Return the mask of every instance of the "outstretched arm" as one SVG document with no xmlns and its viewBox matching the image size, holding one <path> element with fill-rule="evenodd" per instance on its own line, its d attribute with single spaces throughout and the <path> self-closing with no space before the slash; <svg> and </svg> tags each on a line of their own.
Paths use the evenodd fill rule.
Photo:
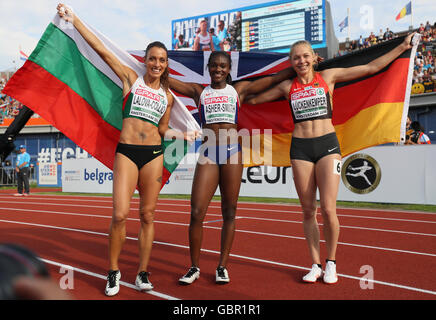
<svg viewBox="0 0 436 320">
<path fill-rule="evenodd" d="M 110 51 L 103 44 L 83 23 L 74 13 L 69 7 L 62 4 L 58 4 L 57 8 L 59 16 L 72 24 L 87 42 L 97 53 L 110 67 L 115 73 L 119 77 L 123 84 L 123 97 L 127 94 L 130 88 L 136 80 L 138 76 L 135 71 L 124 65 L 122 65 L 118 58 Z"/>
<path fill-rule="evenodd" d="M 192 98 L 195 102 L 197 104 L 199 103 L 200 97 L 202 92 L 204 88 L 202 85 L 195 83 L 190 83 L 181 81 L 171 77 L 169 77 L 169 84 L 170 88 L 182 95 Z"/>
<path fill-rule="evenodd" d="M 291 80 L 285 80 L 283 81 L 272 88 L 258 95 L 249 98 L 246 102 L 246 103 L 251 104 L 259 104 L 274 101 L 282 97 L 288 98 L 289 91 L 291 86 L 292 82 Z"/>
<path fill-rule="evenodd" d="M 162 117 L 159 123 L 158 128 L 160 135 L 165 139 L 173 139 L 173 138 L 185 140 L 192 142 L 201 134 L 197 131 L 187 132 L 182 132 L 178 130 L 172 129 L 169 127 L 169 123 L 171 111 L 174 103 L 174 98 L 170 92 L 167 92 L 168 104 L 165 114 Z"/>
<path fill-rule="evenodd" d="M 295 73 L 294 69 L 289 67 L 271 76 L 267 76 L 257 80 L 253 81 L 243 81 L 236 83 L 234 87 L 238 92 L 241 104 L 247 96 L 254 95 L 260 93 L 281 82 L 290 78 L 295 77 L 296 73 Z"/>
<path fill-rule="evenodd" d="M 377 73 L 384 68 L 396 58 L 404 52 L 413 46 L 410 44 L 413 34 L 408 35 L 402 43 L 384 55 L 374 60 L 367 64 L 348 68 L 337 68 L 327 69 L 321 72 L 322 76 L 326 81 L 328 83 L 333 83 L 348 81 L 352 80 Z"/>
</svg>

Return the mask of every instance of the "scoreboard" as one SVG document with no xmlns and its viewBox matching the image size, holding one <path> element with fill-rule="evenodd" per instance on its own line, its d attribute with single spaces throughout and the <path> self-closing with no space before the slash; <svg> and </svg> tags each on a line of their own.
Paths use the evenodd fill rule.
<svg viewBox="0 0 436 320">
<path fill-rule="evenodd" d="M 276 4 L 241 11 L 242 15 L 242 51 L 288 51 L 291 44 L 300 40 L 306 40 L 310 42 L 314 48 L 325 46 L 325 15 L 324 0 L 303 0 Z"/>
<path fill-rule="evenodd" d="M 214 28 L 216 33 L 218 32 L 218 21 L 224 21 L 227 31 L 235 30 L 236 23 L 241 16 L 240 23 L 236 29 L 239 34 L 231 36 L 237 39 L 238 47 L 231 50 L 248 51 L 288 52 L 291 45 L 295 42 L 301 40 L 308 40 L 316 51 L 325 52 L 334 34 L 330 9 L 328 0 L 279 0 L 250 6 L 192 17 L 172 20 L 172 30 L 173 40 L 181 34 L 189 44 L 188 51 L 193 44 L 196 32 L 202 20 L 207 20 L 208 28 Z M 173 41 L 173 49 L 175 49 Z"/>
</svg>

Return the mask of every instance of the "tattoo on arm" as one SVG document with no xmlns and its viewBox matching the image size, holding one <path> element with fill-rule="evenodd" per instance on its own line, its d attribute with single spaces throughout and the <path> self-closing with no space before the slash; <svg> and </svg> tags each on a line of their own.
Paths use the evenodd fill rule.
<svg viewBox="0 0 436 320">
<path fill-rule="evenodd" d="M 160 176 L 157 180 L 157 182 L 162 183 L 162 176 Z"/>
</svg>

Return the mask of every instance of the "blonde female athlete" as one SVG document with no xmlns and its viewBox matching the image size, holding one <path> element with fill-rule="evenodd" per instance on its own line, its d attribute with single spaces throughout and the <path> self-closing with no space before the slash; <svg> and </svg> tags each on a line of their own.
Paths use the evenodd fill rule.
<svg viewBox="0 0 436 320">
<path fill-rule="evenodd" d="M 135 283 L 138 290 L 150 290 L 154 287 L 149 280 L 148 266 L 154 237 L 154 227 L 153 222 L 155 208 L 162 182 L 163 156 L 161 141 L 161 137 L 166 134 L 193 141 L 197 132 L 186 134 L 169 129 L 168 125 L 170 113 L 173 103 L 173 98 L 168 89 L 168 59 L 166 47 L 160 41 L 149 44 L 146 50 L 145 61 L 146 73 L 139 77 L 135 71 L 122 64 L 114 54 L 105 48 L 101 41 L 91 32 L 86 27 L 70 8 L 60 3 L 57 8 L 59 16 L 70 22 L 74 26 L 87 42 L 111 68 L 120 79 L 123 85 L 123 120 L 121 133 L 115 155 L 113 173 L 113 212 L 109 236 L 109 269 L 105 294 L 109 296 L 116 295 L 119 291 L 119 282 L 121 275 L 119 268 L 118 261 L 126 236 L 126 222 L 130 208 L 130 200 L 136 188 L 138 188 L 140 199 L 139 213 L 140 217 L 139 244 L 139 267 Z"/>
<path fill-rule="evenodd" d="M 299 41 L 292 45 L 290 52 L 290 58 L 291 66 L 298 75 L 295 79 L 285 80 L 271 89 L 246 101 L 252 104 L 262 103 L 275 100 L 281 97 L 288 99 L 295 126 L 292 137 L 290 156 L 295 184 L 303 212 L 303 227 L 313 264 L 310 272 L 303 277 L 303 281 L 314 283 L 322 274 L 322 267 L 320 257 L 320 234 L 316 217 L 316 191 L 319 190 L 320 198 L 320 207 L 324 225 L 323 230 L 327 251 L 326 265 L 323 278 L 324 282 L 330 284 L 336 283 L 338 279 L 336 272 L 336 252 L 339 235 L 339 223 L 336 213 L 336 201 L 340 178 L 341 152 L 332 121 L 332 99 L 335 83 L 348 81 L 376 73 L 385 67 L 398 56 L 410 47 L 411 34 L 401 44 L 389 52 L 367 64 L 348 68 L 336 68 L 328 69 L 318 72 L 314 72 L 315 54 L 309 42 Z"/>
</svg>

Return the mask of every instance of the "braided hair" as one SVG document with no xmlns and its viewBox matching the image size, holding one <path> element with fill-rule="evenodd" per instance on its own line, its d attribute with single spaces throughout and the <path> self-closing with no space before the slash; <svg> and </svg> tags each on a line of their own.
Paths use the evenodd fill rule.
<svg viewBox="0 0 436 320">
<path fill-rule="evenodd" d="M 208 69 L 210 65 L 213 60 L 217 57 L 221 56 L 226 58 L 228 62 L 230 71 L 232 66 L 232 61 L 230 55 L 224 51 L 213 51 L 210 56 L 208 62 L 207 67 Z M 232 78 L 230 74 L 231 73 L 229 73 L 226 78 L 226 83 L 230 85 L 233 83 Z"/>
</svg>

